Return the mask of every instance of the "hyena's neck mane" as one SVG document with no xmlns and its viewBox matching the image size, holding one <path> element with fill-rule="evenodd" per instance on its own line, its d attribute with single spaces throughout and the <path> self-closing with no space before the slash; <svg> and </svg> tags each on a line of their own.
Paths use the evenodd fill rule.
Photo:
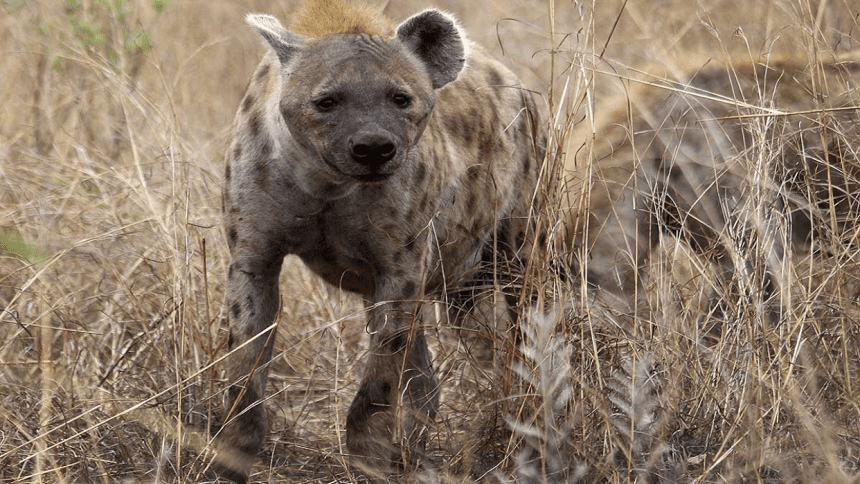
<svg viewBox="0 0 860 484">
<path fill-rule="evenodd" d="M 311 38 L 334 34 L 348 33 L 353 34 L 362 33 L 387 37 L 393 36 L 393 26 L 390 20 L 385 17 L 379 8 L 359 1 L 353 2 L 345 0 L 307 0 L 300 10 L 295 13 L 290 24 L 290 30 L 302 36 Z"/>
</svg>

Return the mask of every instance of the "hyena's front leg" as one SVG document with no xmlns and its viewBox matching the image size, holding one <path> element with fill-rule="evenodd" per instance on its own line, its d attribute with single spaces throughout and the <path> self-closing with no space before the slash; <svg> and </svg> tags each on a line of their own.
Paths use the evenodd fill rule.
<svg viewBox="0 0 860 484">
<path fill-rule="evenodd" d="M 379 304 L 370 310 L 369 327 L 371 336 L 369 353 L 362 382 L 349 410 L 347 418 L 347 447 L 353 455 L 353 462 L 358 466 L 372 472 L 387 472 L 393 465 L 402 464 L 406 465 L 415 464 L 424 453 L 425 431 L 435 417 L 438 407 L 438 385 L 434 377 L 430 357 L 421 323 L 417 318 L 418 308 L 417 297 L 411 296 L 400 301 Z"/>
<path fill-rule="evenodd" d="M 222 425 L 215 439 L 216 456 L 215 463 L 221 475 L 238 483 L 246 482 L 256 456 L 260 449 L 267 430 L 267 418 L 262 399 L 264 395 L 269 363 L 273 352 L 274 332 L 265 330 L 274 322 L 279 306 L 278 280 L 282 258 L 251 262 L 235 255 L 229 267 L 226 301 L 230 331 L 228 345 L 233 354 L 229 356 L 227 362 L 229 385 L 226 398 Z"/>
</svg>

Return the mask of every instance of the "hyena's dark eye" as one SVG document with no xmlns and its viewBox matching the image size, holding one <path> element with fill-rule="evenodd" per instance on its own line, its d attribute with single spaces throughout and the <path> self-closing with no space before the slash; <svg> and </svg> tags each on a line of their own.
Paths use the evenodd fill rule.
<svg viewBox="0 0 860 484">
<path fill-rule="evenodd" d="M 328 111 L 334 108 L 337 104 L 337 100 L 333 97 L 327 96 L 314 101 L 316 108 L 321 111 Z"/>
<path fill-rule="evenodd" d="M 397 106 L 401 108 L 405 108 L 409 107 L 412 103 L 412 97 L 406 94 L 399 93 L 392 96 L 392 102 Z"/>
</svg>

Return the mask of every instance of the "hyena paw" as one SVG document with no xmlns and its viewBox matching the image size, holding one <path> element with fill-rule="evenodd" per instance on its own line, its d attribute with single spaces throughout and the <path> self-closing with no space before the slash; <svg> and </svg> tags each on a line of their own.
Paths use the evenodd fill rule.
<svg viewBox="0 0 860 484">
<path fill-rule="evenodd" d="M 422 414 L 421 419 L 414 415 L 415 409 L 399 407 L 400 413 L 391 408 L 379 404 L 363 405 L 360 391 L 351 407 L 347 422 L 347 448 L 350 454 L 350 464 L 373 479 L 385 479 L 391 475 L 405 474 L 420 467 L 426 467 L 431 464 L 426 453 L 426 446 L 428 423 L 429 418 Z"/>
<path fill-rule="evenodd" d="M 232 413 L 236 414 L 226 422 L 216 431 L 213 443 L 215 454 L 212 464 L 216 472 L 222 477 L 238 484 L 246 484 L 253 465 L 260 450 L 267 431 L 267 419 L 265 410 L 260 402 L 253 402 L 249 405 L 241 405 Z"/>
</svg>

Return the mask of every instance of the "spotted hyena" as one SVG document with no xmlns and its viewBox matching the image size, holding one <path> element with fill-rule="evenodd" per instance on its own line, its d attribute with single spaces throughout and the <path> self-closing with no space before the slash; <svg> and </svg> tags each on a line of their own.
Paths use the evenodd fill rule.
<svg viewBox="0 0 860 484">
<path fill-rule="evenodd" d="M 790 302 L 788 287 L 801 269 L 788 270 L 789 257 L 827 256 L 837 246 L 848 243 L 860 216 L 860 109 L 860 63 L 848 60 L 826 63 L 763 59 L 758 62 L 739 62 L 702 68 L 673 83 L 661 78 L 623 83 L 608 76 L 601 81 L 619 83 L 618 93 L 598 101 L 594 123 L 585 123 L 569 136 L 566 177 L 571 194 L 589 193 L 584 210 L 574 206 L 564 226 L 578 248 L 576 258 L 590 289 L 589 297 L 609 304 L 614 310 L 637 314 L 638 325 L 650 317 L 642 304 L 655 280 L 655 254 L 671 240 L 670 252 L 659 257 L 677 266 L 682 252 L 694 256 L 693 265 L 708 266 L 709 284 L 704 288 L 702 314 L 740 313 L 751 300 L 775 319 Z"/>
<path fill-rule="evenodd" d="M 273 337 L 271 329 L 279 308 L 278 278 L 284 256 L 295 253 L 314 272 L 332 285 L 359 294 L 367 304 L 370 345 L 362 380 L 346 418 L 347 447 L 360 464 L 383 468 L 402 455 L 421 458 L 422 433 L 437 412 L 438 390 L 419 316 L 421 300 L 442 300 L 446 289 L 482 280 L 481 261 L 491 256 L 519 262 L 533 236 L 527 220 L 535 198 L 536 174 L 544 156 L 539 115 L 534 101 L 512 73 L 470 43 L 455 19 L 439 10 L 425 10 L 394 26 L 373 8 L 335 1 L 310 1 L 297 13 L 289 30 L 269 15 L 250 15 L 246 18 L 270 50 L 256 70 L 235 118 L 233 142 L 228 150 L 223 197 L 224 224 L 231 256 L 227 281 L 226 308 L 230 330 L 228 416 L 216 440 L 219 464 L 232 479 L 244 483 L 267 430 L 266 414 L 262 404 Z"/>
</svg>

